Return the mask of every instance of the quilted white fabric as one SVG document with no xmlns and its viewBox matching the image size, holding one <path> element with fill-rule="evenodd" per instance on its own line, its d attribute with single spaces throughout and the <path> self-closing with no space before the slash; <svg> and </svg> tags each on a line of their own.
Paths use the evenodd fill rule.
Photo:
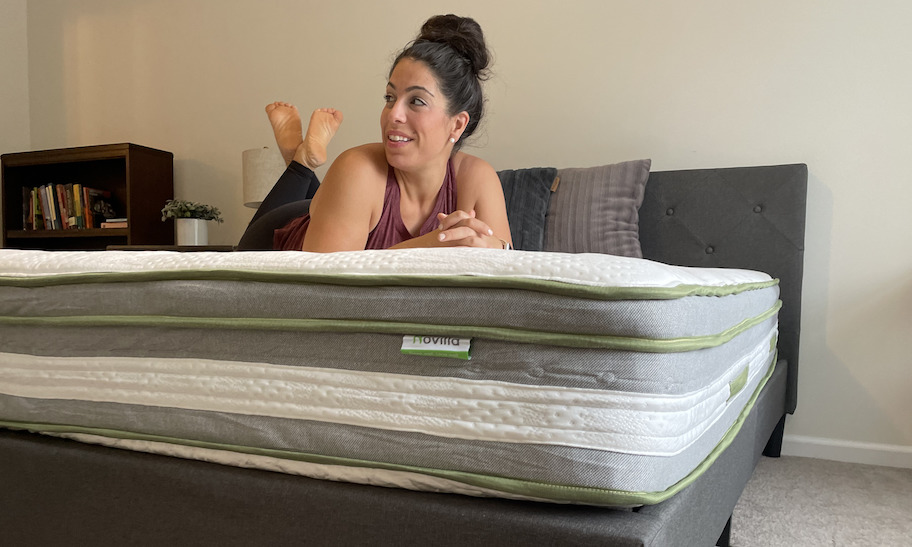
<svg viewBox="0 0 912 547">
<path fill-rule="evenodd" d="M 221 270 L 313 273 L 350 276 L 384 275 L 407 276 L 467 276 L 510 277 L 551 281 L 588 286 L 664 288 L 685 285 L 716 287 L 770 281 L 768 274 L 746 270 L 678 267 L 642 259 L 608 255 L 510 251 L 468 248 L 413 249 L 345 252 L 323 254 L 299 252 L 201 252 L 185 253 L 162 251 L 40 251 L 0 249 L 0 276 L 29 277 L 105 272 L 131 272 L 189 270 Z"/>
</svg>

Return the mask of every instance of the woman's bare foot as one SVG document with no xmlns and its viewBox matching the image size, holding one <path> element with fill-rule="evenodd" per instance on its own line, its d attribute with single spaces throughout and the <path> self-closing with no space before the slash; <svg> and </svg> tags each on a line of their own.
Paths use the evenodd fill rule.
<svg viewBox="0 0 912 547">
<path fill-rule="evenodd" d="M 275 102 L 265 106 L 266 113 L 273 128 L 277 145 L 287 166 L 295 157 L 296 150 L 303 144 L 302 124 L 298 109 L 293 105 L 282 102 Z"/>
<path fill-rule="evenodd" d="M 311 169 L 315 169 L 325 163 L 327 156 L 327 147 L 343 120 L 343 115 L 340 111 L 330 108 L 322 108 L 316 110 L 312 113 L 306 133 L 301 144 L 295 152 L 294 159 Z"/>
</svg>

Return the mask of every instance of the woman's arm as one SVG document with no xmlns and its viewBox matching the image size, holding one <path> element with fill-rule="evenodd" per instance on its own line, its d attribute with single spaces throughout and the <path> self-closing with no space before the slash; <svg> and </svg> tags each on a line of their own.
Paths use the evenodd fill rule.
<svg viewBox="0 0 912 547">
<path fill-rule="evenodd" d="M 455 233 L 444 233 L 445 239 L 454 239 L 462 235 L 468 235 L 465 230 L 456 232 L 454 228 L 463 227 L 472 227 L 485 242 L 483 246 L 494 247 L 502 247 L 502 241 L 512 244 L 512 238 L 506 212 L 506 207 L 501 183 L 496 172 L 490 164 L 479 158 L 461 153 L 457 156 L 458 164 L 454 165 L 456 169 L 457 189 L 457 211 L 442 222 L 445 232 L 452 229 Z M 490 233 L 485 232 L 490 228 Z"/>
<path fill-rule="evenodd" d="M 375 148 L 369 145 L 351 149 L 340 155 L 333 163 L 316 193 L 310 207 L 311 220 L 303 241 L 302 250 L 314 252 L 331 252 L 364 249 L 369 233 L 379 220 L 382 209 L 385 187 L 386 173 L 377 160 Z"/>
</svg>

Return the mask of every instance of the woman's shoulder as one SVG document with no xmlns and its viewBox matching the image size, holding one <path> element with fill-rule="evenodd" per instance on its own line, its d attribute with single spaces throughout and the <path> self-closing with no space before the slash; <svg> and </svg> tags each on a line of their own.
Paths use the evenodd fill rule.
<svg viewBox="0 0 912 547">
<path fill-rule="evenodd" d="M 379 186 L 381 193 L 385 187 L 389 167 L 380 144 L 367 144 L 348 149 L 341 153 L 331 164 L 320 186 L 326 185 L 350 192 L 368 191 Z"/>
<path fill-rule="evenodd" d="M 354 170 L 361 173 L 371 172 L 386 175 L 388 168 L 388 164 L 386 160 L 382 144 L 378 143 L 371 143 L 354 147 L 346 150 L 339 155 L 330 167 L 337 169 Z"/>
<path fill-rule="evenodd" d="M 320 186 L 324 194 L 331 190 L 346 195 L 372 196 L 376 193 L 382 198 L 388 174 L 388 165 L 383 154 L 382 145 L 372 145 L 368 144 L 348 149 L 341 153 L 332 163 L 326 173 Z"/>
<path fill-rule="evenodd" d="M 370 221 L 375 222 L 374 217 L 379 218 L 379 213 L 382 209 L 388 171 L 388 166 L 383 155 L 382 145 L 372 145 L 368 144 L 349 149 L 341 153 L 331 164 L 311 204 L 311 217 L 316 218 L 315 211 L 330 210 L 337 217 L 340 211 L 370 212 Z"/>
<path fill-rule="evenodd" d="M 493 167 L 484 159 L 468 154 L 461 152 L 457 152 L 452 159 L 453 167 L 457 182 L 462 181 L 471 182 L 469 181 L 499 180 Z"/>
</svg>

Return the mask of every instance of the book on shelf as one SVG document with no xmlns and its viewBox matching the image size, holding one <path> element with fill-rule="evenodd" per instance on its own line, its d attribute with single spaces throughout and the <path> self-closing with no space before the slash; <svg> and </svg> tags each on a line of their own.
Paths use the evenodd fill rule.
<svg viewBox="0 0 912 547">
<path fill-rule="evenodd" d="M 50 230 L 55 230 L 60 229 L 56 192 L 53 185 L 47 184 L 39 187 L 39 191 L 44 222 L 43 229 Z"/>
<path fill-rule="evenodd" d="M 60 230 L 63 228 L 61 221 L 61 206 L 59 202 L 59 195 L 56 188 L 56 185 L 48 185 L 49 203 L 51 206 L 51 212 L 53 229 Z"/>
<path fill-rule="evenodd" d="M 39 229 L 44 229 L 48 230 L 52 229 L 52 221 L 49 215 L 49 209 L 47 203 L 47 195 L 46 184 L 37 189 L 37 197 L 39 201 L 42 213 L 42 223 Z"/>
<path fill-rule="evenodd" d="M 82 185 L 78 183 L 74 183 L 72 186 L 71 191 L 75 213 L 75 221 L 77 229 L 81 229 L 85 228 L 85 216 L 82 203 L 83 202 L 82 195 Z"/>
<path fill-rule="evenodd" d="M 73 194 L 73 183 L 68 183 L 63 186 L 63 193 L 66 204 L 65 211 L 66 209 L 66 222 L 64 228 L 69 229 L 74 229 L 78 228 L 76 218 L 75 200 Z"/>
<path fill-rule="evenodd" d="M 31 215 L 32 213 L 31 208 L 30 193 L 30 189 L 26 187 L 22 187 L 22 225 L 24 229 L 28 229 L 28 227 L 32 222 Z"/>
<path fill-rule="evenodd" d="M 54 199 L 51 185 L 44 185 L 42 188 L 42 192 L 44 200 L 45 214 L 44 216 L 45 220 L 45 229 L 53 230 L 57 229 L 56 211 L 54 205 Z"/>
<path fill-rule="evenodd" d="M 56 184 L 54 187 L 54 197 L 55 197 L 57 229 L 69 229 L 69 213 L 66 196 L 66 189 L 64 185 L 60 184 Z"/>
<path fill-rule="evenodd" d="M 104 229 L 107 228 L 127 228 L 128 223 L 126 218 L 110 218 L 100 223 L 100 227 Z"/>
<path fill-rule="evenodd" d="M 44 218 L 39 197 L 39 192 L 37 188 L 32 188 L 30 192 L 30 198 L 31 202 L 30 205 L 32 211 L 31 213 L 29 225 L 24 227 L 27 229 L 36 230 L 44 228 Z"/>
<path fill-rule="evenodd" d="M 43 229 L 45 222 L 45 218 L 43 215 L 39 197 L 39 192 L 37 188 L 33 188 L 31 194 L 33 200 L 34 216 L 32 225 L 32 229 Z"/>
</svg>

